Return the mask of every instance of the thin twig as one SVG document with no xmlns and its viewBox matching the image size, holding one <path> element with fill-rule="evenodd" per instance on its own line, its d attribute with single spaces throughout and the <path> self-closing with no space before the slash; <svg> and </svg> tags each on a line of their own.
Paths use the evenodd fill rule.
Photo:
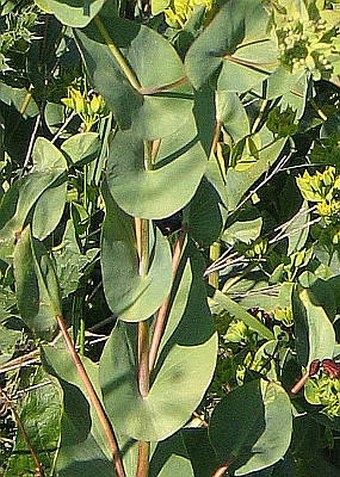
<svg viewBox="0 0 340 477">
<path fill-rule="evenodd" d="M 42 463 L 40 462 L 36 452 L 35 451 L 28 436 L 20 417 L 14 407 L 13 406 L 12 410 L 15 420 L 18 429 L 23 438 L 28 449 L 32 457 L 35 467 L 35 475 L 38 477 L 44 477 L 45 475 L 43 469 Z"/>
<path fill-rule="evenodd" d="M 33 131 L 31 135 L 30 140 L 27 151 L 22 169 L 20 175 L 20 177 L 22 177 L 28 165 L 31 155 L 36 137 L 37 132 L 38 130 L 41 117 L 40 113 L 37 117 L 35 122 Z"/>
<path fill-rule="evenodd" d="M 72 111 L 70 115 L 65 121 L 54 136 L 51 141 L 52 144 L 56 143 L 55 142 L 60 136 L 67 127 L 73 118 L 75 117 L 76 113 L 75 111 Z"/>
</svg>

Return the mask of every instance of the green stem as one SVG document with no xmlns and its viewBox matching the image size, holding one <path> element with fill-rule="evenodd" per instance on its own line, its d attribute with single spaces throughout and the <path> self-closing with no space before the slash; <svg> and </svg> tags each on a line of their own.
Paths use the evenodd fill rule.
<svg viewBox="0 0 340 477">
<path fill-rule="evenodd" d="M 124 57 L 116 46 L 113 42 L 109 34 L 104 25 L 100 19 L 97 14 L 94 20 L 95 23 L 106 44 L 110 50 L 116 61 L 133 88 L 138 91 L 142 88 L 136 76 L 127 63 Z"/>
<path fill-rule="evenodd" d="M 149 325 L 148 321 L 142 321 L 138 323 L 138 335 L 137 339 L 138 351 L 138 384 L 139 392 L 142 398 L 147 398 L 149 391 Z M 150 230 L 150 225 L 149 220 L 141 218 L 135 218 L 136 238 L 139 263 L 139 276 L 144 277 L 147 275 L 149 267 L 149 258 L 150 252 L 149 248 Z M 150 446 L 149 442 L 138 441 L 138 460 L 136 477 L 148 477 L 149 473 L 149 464 Z M 144 167 L 147 170 L 152 168 L 152 143 L 145 141 L 144 146 Z"/>
<path fill-rule="evenodd" d="M 220 242 L 215 242 L 210 246 L 209 253 L 211 262 L 215 262 L 220 256 L 221 250 L 221 246 Z M 217 271 L 213 271 L 209 276 L 208 280 L 210 285 L 211 285 L 215 288 L 218 289 L 219 283 L 219 272 Z"/>
<path fill-rule="evenodd" d="M 85 321 L 82 315 L 80 319 L 79 336 L 79 345 L 80 347 L 79 352 L 81 356 L 84 356 L 85 352 Z"/>
</svg>

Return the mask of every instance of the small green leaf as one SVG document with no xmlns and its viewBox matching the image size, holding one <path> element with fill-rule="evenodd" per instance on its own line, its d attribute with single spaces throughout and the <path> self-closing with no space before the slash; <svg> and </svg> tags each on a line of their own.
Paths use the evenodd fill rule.
<svg viewBox="0 0 340 477">
<path fill-rule="evenodd" d="M 221 239 L 229 244 L 234 244 L 236 240 L 243 242 L 247 244 L 256 239 L 260 236 L 263 221 L 261 217 L 252 220 L 244 221 L 238 221 L 234 223 L 230 226 L 224 231 Z"/>
<path fill-rule="evenodd" d="M 216 98 L 217 120 L 223 124 L 226 131 L 232 138 L 235 143 L 242 139 L 250 133 L 249 121 L 244 106 L 236 93 L 233 93 L 220 90 L 216 92 Z"/>
<path fill-rule="evenodd" d="M 209 433 L 210 439 L 222 463 L 230 460 L 230 467 L 236 476 L 246 475 L 267 468 L 282 459 L 289 448 L 292 431 L 292 420 L 290 400 L 283 388 L 278 384 L 261 380 L 255 380 L 240 387 L 231 392 L 214 410 L 209 427 Z"/>
<path fill-rule="evenodd" d="M 60 434 L 60 422 L 62 410 L 62 395 L 60 387 L 54 382 L 49 382 L 47 374 L 41 368 L 37 371 L 34 371 L 34 377 L 31 383 L 33 388 L 28 392 L 23 400 L 20 400 L 17 410 L 21 421 L 39 461 L 43 466 L 45 475 L 50 473 L 54 466 L 54 461 L 58 450 Z M 35 465 L 22 434 L 18 432 L 15 441 L 13 452 L 8 460 L 5 473 L 6 477 L 19 477 L 22 473 L 24 468 L 26 475 L 34 475 Z"/>
<path fill-rule="evenodd" d="M 39 7 L 47 13 L 54 14 L 59 21 L 64 24 L 69 26 L 82 28 L 86 26 L 98 13 L 104 4 L 106 0 L 86 0 L 82 1 L 76 0 L 34 0 Z"/>
<path fill-rule="evenodd" d="M 247 326 L 258 333 L 262 337 L 266 339 L 270 340 L 274 339 L 272 332 L 263 324 L 256 318 L 249 313 L 240 305 L 218 290 L 214 290 L 212 293 L 212 297 L 214 301 L 230 314 L 235 319 L 243 321 Z"/>
<path fill-rule="evenodd" d="M 59 185 L 61 186 L 58 181 L 63 182 L 63 174 L 65 173 L 67 165 L 64 157 L 60 151 L 51 143 L 40 136 L 36 141 L 33 151 L 33 170 L 22 179 L 19 179 L 3 198 L 0 209 L 0 217 L 4 217 L 8 220 L 2 223 L 2 227 L 0 231 L 0 258 L 5 261 L 11 263 L 13 258 L 14 246 L 16 240 L 16 236 L 20 233 L 26 221 L 31 210 L 48 188 Z M 64 206 L 64 200 L 58 201 L 58 206 L 59 210 L 51 215 L 45 196 L 38 208 L 35 226 L 39 235 L 43 236 L 55 228 L 60 218 L 60 211 Z M 41 223 L 41 216 L 44 212 L 44 207 L 46 207 L 49 215 L 45 217 L 46 224 Z M 63 190 L 67 186 L 63 184 Z"/>
<path fill-rule="evenodd" d="M 302 366 L 306 367 L 315 359 L 321 360 L 325 358 L 332 358 L 336 341 L 334 329 L 323 307 L 319 305 L 314 295 L 310 290 L 302 288 L 295 288 L 293 295 L 293 313 L 295 318 L 296 328 L 296 344 L 298 359 Z"/>
<path fill-rule="evenodd" d="M 71 136 L 71 137 L 62 143 L 61 150 L 66 153 L 71 160 L 73 164 L 85 164 L 95 159 L 95 158 L 100 146 L 100 142 L 97 133 L 88 132 L 86 133 L 82 133 Z"/>
<path fill-rule="evenodd" d="M 51 338 L 55 332 L 57 326 L 55 316 L 61 313 L 61 302 L 58 283 L 52 262 L 48 256 L 43 244 L 32 237 L 29 226 L 22 233 L 15 248 L 14 255 L 14 274 L 16 285 L 16 292 L 19 310 L 23 320 L 32 331 L 39 337 L 46 339 Z"/>
</svg>

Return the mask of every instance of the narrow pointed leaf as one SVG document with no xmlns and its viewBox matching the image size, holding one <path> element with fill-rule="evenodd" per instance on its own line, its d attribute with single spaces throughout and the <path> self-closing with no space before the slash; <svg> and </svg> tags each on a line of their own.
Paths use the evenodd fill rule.
<svg viewBox="0 0 340 477">
<path fill-rule="evenodd" d="M 32 238 L 29 226 L 22 233 L 15 248 L 14 257 L 14 275 L 16 282 L 16 292 L 19 310 L 23 320 L 30 329 L 40 338 L 47 339 L 52 337 L 56 329 L 56 323 L 55 316 L 61 313 L 61 303 L 58 284 L 53 266 L 42 244 Z"/>
</svg>

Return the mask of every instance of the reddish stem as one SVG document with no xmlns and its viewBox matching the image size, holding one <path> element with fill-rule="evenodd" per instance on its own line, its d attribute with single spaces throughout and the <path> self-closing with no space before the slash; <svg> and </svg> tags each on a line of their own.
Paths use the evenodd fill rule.
<svg viewBox="0 0 340 477">
<path fill-rule="evenodd" d="M 228 460 L 216 470 L 212 476 L 213 477 L 221 477 L 225 475 L 225 474 L 228 470 L 233 461 L 231 460 L 233 459 L 230 459 Z"/>
<path fill-rule="evenodd" d="M 103 407 L 99 399 L 91 381 L 76 351 L 67 329 L 64 319 L 61 315 L 57 315 L 56 318 L 58 325 L 65 341 L 69 352 L 75 365 L 77 371 L 87 391 L 90 400 L 96 412 L 101 425 L 103 429 L 113 456 L 117 477 L 125 477 L 125 474 L 119 451 L 118 445 L 111 426 L 104 411 Z"/>
<path fill-rule="evenodd" d="M 155 363 L 158 350 L 165 326 L 170 299 L 170 294 L 165 300 L 160 308 L 156 319 L 153 333 L 149 350 L 149 372 L 151 372 L 154 368 Z M 180 261 L 186 234 L 186 232 L 183 228 L 180 232 L 178 239 L 174 247 L 172 262 L 172 271 L 173 281 L 174 281 Z"/>
</svg>

